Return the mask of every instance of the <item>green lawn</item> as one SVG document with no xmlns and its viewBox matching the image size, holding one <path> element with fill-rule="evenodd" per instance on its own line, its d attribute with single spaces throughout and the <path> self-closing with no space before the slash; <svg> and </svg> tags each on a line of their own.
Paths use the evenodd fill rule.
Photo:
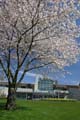
<svg viewBox="0 0 80 120">
<path fill-rule="evenodd" d="M 63 101 L 65 102 L 56 101 L 58 102 L 54 101 L 29 101 L 23 100 L 25 101 L 21 100 L 17 101 L 17 106 L 18 106 L 17 110 L 13 111 L 7 111 L 3 109 L 4 101 L 0 100 L 0 120 L 80 120 L 80 102 L 77 101 L 73 102 L 67 102 Z"/>
</svg>

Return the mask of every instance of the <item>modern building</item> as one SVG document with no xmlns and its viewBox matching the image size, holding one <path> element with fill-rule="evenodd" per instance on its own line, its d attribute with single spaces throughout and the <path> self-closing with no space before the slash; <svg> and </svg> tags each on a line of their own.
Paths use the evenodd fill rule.
<svg viewBox="0 0 80 120">
<path fill-rule="evenodd" d="M 32 97 L 34 86 L 35 85 L 31 84 L 20 83 L 17 89 L 16 94 L 17 98 L 24 99 L 32 99 Z M 2 82 L 1 80 L 0 85 L 0 96 L 3 97 L 5 96 L 6 98 L 8 94 L 8 82 Z"/>
<path fill-rule="evenodd" d="M 28 99 L 36 99 L 51 98 L 67 98 L 76 99 L 80 100 L 80 86 L 78 85 L 73 86 L 75 85 L 59 85 L 57 81 L 55 80 L 53 80 L 49 78 L 45 78 L 38 76 L 36 79 L 34 84 L 19 83 L 21 84 L 18 86 L 16 94 L 17 98 Z M 2 82 L 1 80 L 0 85 L 0 95 L 2 95 L 6 97 L 7 97 L 8 91 L 8 83 L 6 82 Z"/>
<path fill-rule="evenodd" d="M 54 90 L 55 86 L 57 83 L 57 81 L 55 80 L 53 80 L 49 78 L 44 78 L 38 77 L 35 82 L 34 87 L 33 98 L 40 98 L 49 97 L 53 97 L 54 95 Z"/>
</svg>

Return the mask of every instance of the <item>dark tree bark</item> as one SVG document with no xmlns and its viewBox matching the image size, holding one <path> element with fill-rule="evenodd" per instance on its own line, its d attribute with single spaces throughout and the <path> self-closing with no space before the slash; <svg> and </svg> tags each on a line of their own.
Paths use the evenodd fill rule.
<svg viewBox="0 0 80 120">
<path fill-rule="evenodd" d="M 15 86 L 9 85 L 8 89 L 8 93 L 6 105 L 5 108 L 6 106 L 6 110 L 11 110 L 16 109 L 16 100 L 15 102 L 16 98 L 16 90 Z"/>
</svg>

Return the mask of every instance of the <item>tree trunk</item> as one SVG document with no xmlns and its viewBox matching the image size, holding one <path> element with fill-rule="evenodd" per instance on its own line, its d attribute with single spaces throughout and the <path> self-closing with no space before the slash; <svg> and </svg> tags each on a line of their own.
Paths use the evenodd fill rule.
<svg viewBox="0 0 80 120">
<path fill-rule="evenodd" d="M 8 90 L 8 94 L 7 98 L 6 109 L 8 110 L 12 110 L 16 108 L 16 102 L 15 104 L 16 96 L 16 88 L 11 86 L 12 85 L 9 85 Z"/>
</svg>

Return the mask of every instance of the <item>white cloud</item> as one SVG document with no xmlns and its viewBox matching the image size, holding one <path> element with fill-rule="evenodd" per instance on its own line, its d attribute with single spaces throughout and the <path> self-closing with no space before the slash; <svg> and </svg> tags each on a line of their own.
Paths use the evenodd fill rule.
<svg viewBox="0 0 80 120">
<path fill-rule="evenodd" d="M 42 77 L 42 75 L 34 73 L 28 72 L 26 72 L 27 77 L 28 76 L 35 77 L 39 76 Z M 20 71 L 20 73 L 23 73 L 23 71 Z"/>
</svg>

